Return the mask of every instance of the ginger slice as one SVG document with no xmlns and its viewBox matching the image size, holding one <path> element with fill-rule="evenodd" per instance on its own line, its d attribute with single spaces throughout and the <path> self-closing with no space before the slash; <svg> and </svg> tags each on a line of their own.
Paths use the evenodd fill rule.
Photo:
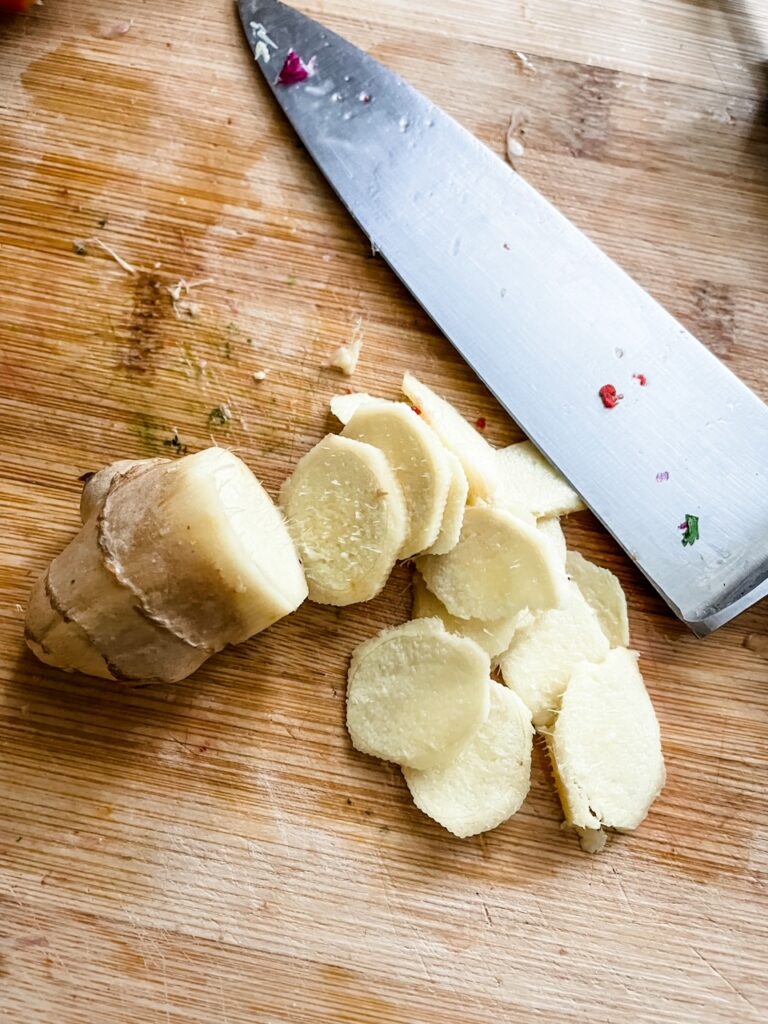
<svg viewBox="0 0 768 1024">
<path fill-rule="evenodd" d="M 537 520 L 537 527 L 552 544 L 557 555 L 559 562 L 565 567 L 567 554 L 566 540 L 558 517 L 553 516 L 542 518 Z"/>
<path fill-rule="evenodd" d="M 190 644 L 217 651 L 229 643 L 240 643 L 297 608 L 308 594 L 299 559 L 281 513 L 247 466 L 227 449 L 210 448 L 167 465 L 156 466 L 131 479 L 132 470 L 112 484 L 99 519 L 99 539 L 110 570 L 134 593 L 147 615 Z"/>
<path fill-rule="evenodd" d="M 551 543 L 535 527 L 504 510 L 486 506 L 467 507 L 459 542 L 447 555 L 422 555 L 416 563 L 430 591 L 440 599 L 450 613 L 460 618 L 498 619 L 509 616 L 526 608 L 535 611 L 558 606 L 563 596 L 566 577 Z"/>
<path fill-rule="evenodd" d="M 328 435 L 299 460 L 292 476 L 282 486 L 280 500 L 303 563 L 311 599 L 322 604 L 346 605 L 371 599 L 383 588 L 406 537 L 408 522 L 405 500 L 394 473 L 382 451 L 371 445 L 345 437 Z"/>
<path fill-rule="evenodd" d="M 566 560 L 566 570 L 571 578 L 579 587 L 588 604 L 594 609 L 602 628 L 612 647 L 626 647 L 629 643 L 629 630 L 626 597 L 618 579 L 612 572 L 589 561 L 576 551 L 569 551 Z"/>
<path fill-rule="evenodd" d="M 524 508 L 538 518 L 563 515 L 586 508 L 580 497 L 561 475 L 530 441 L 524 441 L 499 450 L 495 452 L 496 470 L 499 481 L 496 503 L 503 507 L 508 505 L 513 508 Z"/>
<path fill-rule="evenodd" d="M 514 693 L 495 683 L 491 687 L 489 715 L 476 733 L 451 761 L 426 770 L 403 768 L 403 773 L 415 804 L 423 812 L 456 836 L 463 838 L 493 829 L 508 819 L 518 811 L 528 792 L 530 784 L 533 731 L 528 710 Z"/>
<path fill-rule="evenodd" d="M 332 413 L 341 423 L 346 425 L 358 409 L 364 404 L 378 400 L 366 392 L 355 392 L 350 394 L 341 394 L 333 396 L 330 401 L 330 408 Z"/>
<path fill-rule="evenodd" d="M 420 574 L 416 573 L 414 579 L 414 599 L 412 613 L 414 619 L 429 618 L 434 617 L 439 618 L 448 632 L 474 640 L 492 659 L 506 651 L 509 647 L 516 632 L 534 620 L 527 609 L 502 618 L 493 620 L 461 619 L 450 614 L 440 600 L 429 591 Z"/>
<path fill-rule="evenodd" d="M 515 635 L 509 648 L 499 659 L 502 676 L 507 686 L 514 690 L 530 710 L 535 727 L 547 726 L 553 719 L 563 693 L 575 666 L 584 660 L 598 662 L 608 654 L 610 645 L 601 628 L 597 617 L 584 598 L 575 583 L 569 582 L 566 589 L 566 599 L 561 607 L 545 611 L 536 618 L 534 622 Z"/>
<path fill-rule="evenodd" d="M 456 546 L 460 536 L 468 495 L 468 482 L 461 464 L 453 453 L 445 449 L 445 453 L 448 463 L 451 476 L 439 532 L 434 542 L 424 553 L 430 554 L 446 554 Z"/>
<path fill-rule="evenodd" d="M 646 816 L 651 805 L 663 788 L 665 775 L 659 725 L 637 663 L 638 653 L 622 648 L 614 648 L 600 664 L 582 663 L 576 667 L 566 688 L 558 714 L 547 740 L 560 796 L 567 822 L 578 829 L 597 831 L 603 826 L 625 831 L 635 829 Z"/>
<path fill-rule="evenodd" d="M 471 640 L 448 634 L 438 619 L 419 619 L 383 632 L 359 646 L 353 654 L 348 677 L 347 706 L 347 726 L 354 746 L 362 752 L 412 768 L 426 769 L 451 759 L 481 726 L 488 714 L 491 682 L 489 657 Z"/>
<path fill-rule="evenodd" d="M 408 531 L 397 557 L 403 559 L 408 558 L 430 547 L 438 538 L 451 480 L 451 472 L 445 450 L 434 431 L 404 403 L 375 399 L 364 403 L 356 410 L 342 431 L 342 435 L 374 446 L 383 452 L 394 472 L 404 496 L 408 517 Z"/>
<path fill-rule="evenodd" d="M 402 390 L 427 422 L 435 431 L 445 447 L 455 455 L 461 463 L 469 484 L 470 500 L 492 501 L 496 492 L 499 478 L 495 451 L 481 435 L 463 418 L 453 406 L 417 379 L 413 374 L 406 372 L 403 379 Z"/>
</svg>

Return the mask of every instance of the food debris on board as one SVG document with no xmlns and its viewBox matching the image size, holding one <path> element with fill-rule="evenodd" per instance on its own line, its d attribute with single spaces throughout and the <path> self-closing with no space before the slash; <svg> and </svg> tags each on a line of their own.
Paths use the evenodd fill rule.
<svg viewBox="0 0 768 1024">
<path fill-rule="evenodd" d="M 660 483 L 665 482 L 669 480 L 670 475 L 668 471 L 661 471 L 656 474 L 656 482 Z"/>
<path fill-rule="evenodd" d="M 167 287 L 167 291 L 170 296 L 175 316 L 179 319 L 186 317 L 194 318 L 199 315 L 201 309 L 200 304 L 195 302 L 190 299 L 191 292 L 195 289 L 213 283 L 213 278 L 208 278 L 190 281 L 180 277 L 176 284 Z"/>
<path fill-rule="evenodd" d="M 181 441 L 178 429 L 174 427 L 171 438 L 164 438 L 162 442 L 163 446 L 172 449 L 175 455 L 186 455 L 188 452 L 188 446 Z"/>
<path fill-rule="evenodd" d="M 637 381 L 639 385 L 645 387 L 648 383 L 646 375 L 642 373 L 633 373 L 633 379 Z"/>
<path fill-rule="evenodd" d="M 224 426 L 231 422 L 232 418 L 232 412 L 228 404 L 222 403 L 211 410 L 208 415 L 208 422 L 210 426 Z"/>
<path fill-rule="evenodd" d="M 266 369 L 255 371 L 252 375 L 255 382 L 261 382 L 265 380 L 268 376 L 270 371 Z"/>
<path fill-rule="evenodd" d="M 532 74 L 536 74 L 536 68 L 527 55 L 521 51 L 518 50 L 512 51 L 512 55 L 525 73 Z"/>
<path fill-rule="evenodd" d="M 352 337 L 349 342 L 339 346 L 328 361 L 324 364 L 325 368 L 337 368 L 346 376 L 351 376 L 356 370 L 362 350 L 364 341 L 362 327 L 362 321 L 359 317 L 353 330 Z"/>
<path fill-rule="evenodd" d="M 103 38 L 108 39 L 115 39 L 125 35 L 130 31 L 134 24 L 134 18 L 126 19 L 114 23 L 108 27 L 101 33 Z"/>
<path fill-rule="evenodd" d="M 545 736 L 567 824 L 581 836 L 584 850 L 599 851 L 607 828 L 634 829 L 642 822 L 665 780 L 658 724 L 629 642 L 624 594 L 616 577 L 571 552 L 569 561 L 556 515 L 583 507 L 561 476 L 527 441 L 498 452 L 444 399 L 406 372 L 402 384 L 407 403 L 359 395 L 336 396 L 331 408 L 345 425 L 341 435 L 330 434 L 303 457 L 281 489 L 279 513 L 248 468 L 223 447 L 187 456 L 171 467 L 167 458 L 117 463 L 95 474 L 84 486 L 92 509 L 79 536 L 53 563 L 33 594 L 27 616 L 27 641 L 38 658 L 59 668 L 109 678 L 176 681 L 192 673 L 212 651 L 243 640 L 299 606 L 305 597 L 336 607 L 370 599 L 381 592 L 396 561 L 416 556 L 424 593 L 434 600 L 410 621 L 362 643 L 351 656 L 346 720 L 354 746 L 400 765 L 417 807 L 457 836 L 469 836 L 499 826 L 519 809 L 529 788 L 534 730 Z M 245 512 L 277 533 L 278 551 L 264 544 L 263 564 L 223 602 L 213 581 L 241 579 L 238 551 L 250 552 L 235 524 Z M 106 623 L 92 587 L 116 587 L 100 552 L 122 551 L 122 574 L 147 584 L 126 589 L 125 600 Z M 180 523 L 195 520 L 195 545 L 165 544 L 168 523 L 157 524 L 157 508 L 177 510 Z M 151 615 L 171 616 L 175 626 L 157 643 L 146 635 Z M 210 427 L 227 426 L 234 414 L 224 402 L 207 414 Z M 698 540 L 698 516 L 685 516 L 683 545 Z M 182 457 L 186 450 L 176 428 L 163 445 Z M 157 537 L 156 544 L 130 548 L 128 536 Z M 232 487 L 210 487 L 214 473 L 224 473 Z M 222 628 L 222 616 L 238 623 L 237 636 Z M 49 607 L 49 585 L 66 616 Z M 501 664 L 503 682 L 491 679 L 491 668 Z M 231 539 L 212 548 L 209 535 Z"/>
<path fill-rule="evenodd" d="M 505 145 L 507 158 L 510 163 L 514 165 L 514 159 L 522 157 L 525 153 L 525 147 L 520 137 L 525 134 L 525 128 L 528 118 L 526 112 L 519 108 L 515 110 L 511 116 L 505 139 Z"/>
<path fill-rule="evenodd" d="M 134 276 L 139 272 L 139 269 L 124 259 L 109 245 L 97 237 L 93 237 L 86 239 L 79 239 L 74 242 L 74 251 L 79 255 L 88 255 L 88 245 L 93 245 L 99 248 L 103 251 L 112 259 L 127 273 Z"/>
</svg>

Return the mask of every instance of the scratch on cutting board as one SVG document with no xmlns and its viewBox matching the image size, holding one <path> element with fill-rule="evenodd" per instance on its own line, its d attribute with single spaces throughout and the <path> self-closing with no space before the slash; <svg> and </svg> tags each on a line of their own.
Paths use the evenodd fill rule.
<svg viewBox="0 0 768 1024">
<path fill-rule="evenodd" d="M 612 867 L 612 872 L 624 903 L 633 918 L 637 917 L 633 906 L 627 895 L 625 888 L 621 880 L 619 873 L 615 867 Z"/>
<path fill-rule="evenodd" d="M 737 997 L 749 1006 L 751 1010 L 756 1011 L 757 1007 L 720 971 L 704 956 L 698 948 L 691 946 L 693 951 L 712 973 L 718 977 Z"/>
</svg>

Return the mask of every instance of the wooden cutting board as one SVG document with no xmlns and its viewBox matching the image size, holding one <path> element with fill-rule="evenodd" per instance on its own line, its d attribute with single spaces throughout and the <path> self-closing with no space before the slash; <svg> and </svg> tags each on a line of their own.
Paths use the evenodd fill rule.
<svg viewBox="0 0 768 1024">
<path fill-rule="evenodd" d="M 173 454 L 172 438 L 193 451 L 212 442 L 234 447 L 274 493 L 299 456 L 330 427 L 327 399 L 348 383 L 322 364 L 360 321 L 366 344 L 353 385 L 393 397 L 406 366 L 440 389 L 498 445 L 518 438 L 515 428 L 356 231 L 298 145 L 254 72 L 230 3 L 50 0 L 0 31 L 0 327 L 2 548 L 0 618 L 0 1018 L 19 1024 L 421 1022 L 757 1022 L 768 1001 L 768 814 L 768 604 L 755 608 L 705 642 L 691 638 L 587 513 L 568 521 L 569 542 L 618 573 L 629 596 L 632 633 L 663 728 L 670 781 L 638 833 L 613 838 L 603 855 L 589 858 L 560 827 L 561 815 L 540 750 L 530 796 L 515 819 L 486 836 L 456 841 L 413 808 L 398 770 L 354 753 L 343 728 L 345 667 L 353 645 L 409 613 L 409 574 L 400 568 L 379 600 L 345 610 L 309 606 L 178 686 L 130 689 L 58 673 L 35 662 L 22 641 L 23 604 L 34 578 L 75 533 L 80 475 L 117 457 Z M 306 0 L 303 6 L 404 74 L 500 153 L 511 116 L 524 149 L 517 168 L 597 240 L 764 397 L 768 397 L 765 307 L 768 290 L 768 145 L 760 117 L 757 67 L 768 32 L 763 0 L 727 15 L 707 0 L 456 0 Z M 201 283 L 175 312 L 168 289 L 183 279 Z M 129 274 L 92 240 L 78 256 L 74 242 L 96 237 L 137 270 Z M 210 424 L 208 414 L 225 404 L 233 417 L 224 427 Z M 681 436 L 686 451 L 711 441 Z"/>
</svg>

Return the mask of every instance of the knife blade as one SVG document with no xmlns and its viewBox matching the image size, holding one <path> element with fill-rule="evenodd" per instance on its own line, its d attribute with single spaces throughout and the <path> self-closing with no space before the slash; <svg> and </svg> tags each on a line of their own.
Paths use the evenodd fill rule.
<svg viewBox="0 0 768 1024">
<path fill-rule="evenodd" d="M 372 244 L 519 426 L 564 475 L 673 610 L 699 637 L 715 630 L 768 593 L 768 407 L 607 256 L 512 169 L 432 102 L 379 62 L 321 24 L 277 0 L 239 0 L 244 31 L 268 85 L 311 156 Z M 311 69 L 305 81 L 283 84 L 279 74 L 291 50 Z M 598 394 L 604 384 L 614 384 L 624 397 L 617 407 L 606 410 Z M 696 544 L 683 544 L 680 530 L 688 516 L 697 516 L 700 536 Z M 631 375 L 638 370 L 647 376 L 648 387 L 633 386 Z"/>
</svg>

